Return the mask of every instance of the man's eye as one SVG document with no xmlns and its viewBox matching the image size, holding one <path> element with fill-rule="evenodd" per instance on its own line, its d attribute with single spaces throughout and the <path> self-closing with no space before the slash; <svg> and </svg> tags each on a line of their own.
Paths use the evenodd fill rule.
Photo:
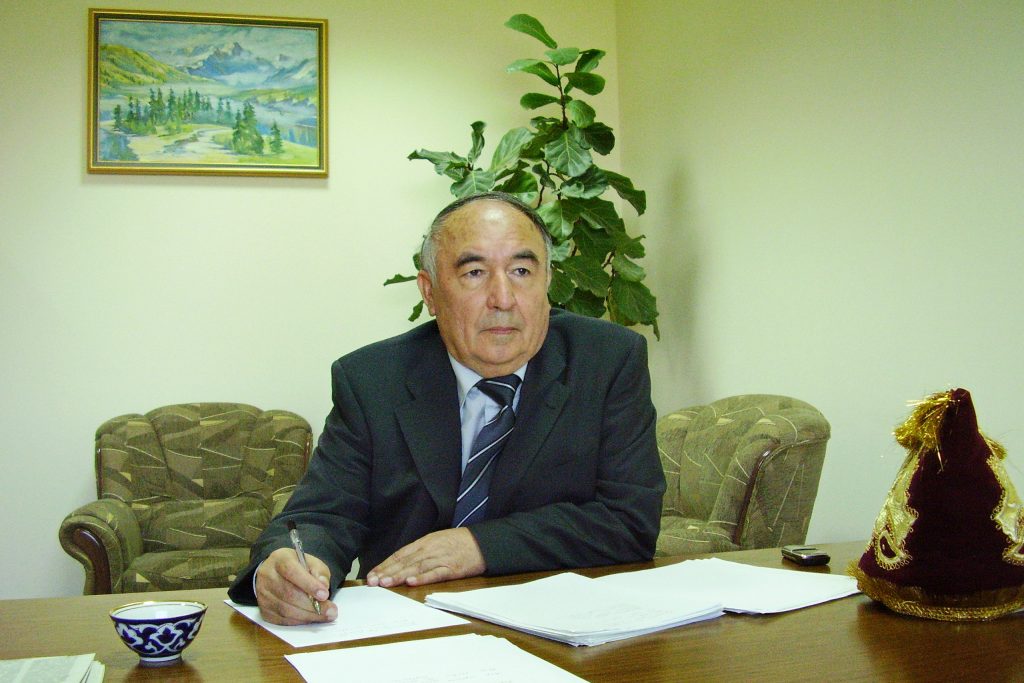
<svg viewBox="0 0 1024 683">
<path fill-rule="evenodd" d="M 483 269 L 471 269 L 464 273 L 466 276 L 474 278 L 479 277 L 483 274 Z"/>
<path fill-rule="evenodd" d="M 518 267 L 513 269 L 513 274 L 520 276 L 526 276 L 530 274 L 531 270 L 526 267 Z"/>
</svg>

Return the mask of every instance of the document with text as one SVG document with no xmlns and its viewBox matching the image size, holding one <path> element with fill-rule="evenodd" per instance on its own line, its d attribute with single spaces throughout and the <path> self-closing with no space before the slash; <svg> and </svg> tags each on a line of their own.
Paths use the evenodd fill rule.
<svg viewBox="0 0 1024 683">
<path fill-rule="evenodd" d="M 378 683 L 511 683 L 526 681 L 533 683 L 586 683 L 583 679 L 521 649 L 502 638 L 472 634 L 432 638 L 370 646 L 356 647 L 290 655 L 284 655 L 307 683 L 333 683 L 340 680 L 372 681 Z"/>
<path fill-rule="evenodd" d="M 293 626 L 279 626 L 262 620 L 258 607 L 241 605 L 225 599 L 228 605 L 294 647 L 305 647 L 321 644 L 348 641 L 385 635 L 453 626 L 468 623 L 464 619 L 429 608 L 417 601 L 380 587 L 356 586 L 342 589 L 335 593 L 333 600 L 338 608 L 339 617 L 333 622 Z"/>
</svg>

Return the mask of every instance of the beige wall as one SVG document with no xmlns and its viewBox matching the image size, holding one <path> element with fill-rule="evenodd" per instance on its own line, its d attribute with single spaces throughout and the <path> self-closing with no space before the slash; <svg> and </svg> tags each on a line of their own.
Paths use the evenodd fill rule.
<svg viewBox="0 0 1024 683">
<path fill-rule="evenodd" d="M 328 18 L 331 174 L 328 180 L 103 176 L 84 174 L 86 14 L 89 2 L 64 0 L 43 21 L 34 2 L 2 2 L 0 117 L 6 132 L 0 150 L 0 349 L 5 367 L 0 394 L 0 463 L 5 481 L 0 545 L 30 549 L 0 558 L 0 597 L 67 595 L 81 590 L 81 570 L 58 546 L 55 532 L 64 513 L 93 497 L 91 432 L 111 415 L 178 401 L 237 400 L 297 410 L 319 430 L 329 405 L 328 364 L 344 351 L 405 329 L 413 290 L 378 285 L 408 265 L 409 253 L 429 215 L 447 198 L 445 183 L 424 163 L 404 159 L 416 147 L 467 149 L 469 122 L 483 117 L 495 135 L 526 120 L 514 105 L 530 78 L 502 73 L 507 62 L 535 54 L 539 44 L 500 26 L 515 11 L 536 14 L 562 43 L 610 49 L 608 91 L 594 104 L 620 137 L 621 170 L 649 192 L 649 213 L 629 225 L 648 236 L 649 283 L 660 299 L 662 342 L 651 342 L 655 400 L 660 412 L 735 393 L 759 391 L 799 395 L 822 408 L 835 430 L 809 540 L 817 542 L 865 537 L 902 456 L 888 432 L 906 413 L 904 401 L 956 384 L 973 390 L 984 429 L 1007 445 L 1016 477 L 1024 444 L 1019 419 L 1022 278 L 1024 138 L 1018 119 L 1024 100 L 1024 11 L 1018 2 L 653 1 L 296 0 L 288 3 L 228 0 L 206 10 Z M 196 10 L 194 2 L 134 0 L 104 7 Z"/>
<path fill-rule="evenodd" d="M 976 2 L 864 0 L 855 2 L 718 0 L 673 2 L 637 0 L 617 4 L 624 170 L 650 192 L 648 263 L 662 313 L 663 340 L 651 353 L 658 408 L 747 392 L 777 392 L 801 397 L 821 407 L 834 429 L 808 540 L 815 542 L 866 538 L 904 454 L 889 433 L 909 413 L 905 402 L 957 385 L 972 390 L 982 428 L 1008 448 L 1011 473 L 1020 483 L 1024 450 L 1021 417 L 1024 268 L 1024 125 L 1024 4 L 1014 0 Z"/>
<path fill-rule="evenodd" d="M 307 417 L 318 433 L 329 407 L 329 363 L 339 355 L 371 341 L 409 329 L 407 314 L 418 298 L 413 285 L 381 287 L 386 277 L 411 270 L 411 252 L 431 216 L 449 199 L 447 184 L 425 163 L 405 159 L 416 148 L 468 150 L 470 123 L 483 118 L 491 128 L 487 156 L 505 129 L 528 121 L 517 100 L 532 84 L 529 76 L 503 72 L 515 58 L 541 55 L 542 45 L 501 25 L 517 11 L 538 15 L 556 39 L 614 50 L 614 8 L 612 2 L 429 0 L 298 0 L 287 2 L 221 0 L 213 5 L 177 0 L 105 2 L 100 6 L 317 17 L 329 20 L 329 176 L 328 180 L 115 176 L 85 174 L 85 57 L 89 1 L 64 0 L 42 15 L 36 2 L 10 0 L 0 4 L 0 65 L 0 116 L 5 134 L 0 149 L 0 349 L 4 367 L 0 389 L 0 466 L 4 483 L 0 547 L 31 549 L 0 554 L 0 598 L 71 594 L 81 591 L 82 568 L 59 548 L 56 532 L 63 515 L 95 496 L 91 437 L 99 423 L 112 416 L 178 401 L 241 400 L 266 408 L 289 408 Z M 593 102 L 608 123 L 618 129 L 614 56 L 603 71 L 612 77 L 609 92 Z"/>
</svg>

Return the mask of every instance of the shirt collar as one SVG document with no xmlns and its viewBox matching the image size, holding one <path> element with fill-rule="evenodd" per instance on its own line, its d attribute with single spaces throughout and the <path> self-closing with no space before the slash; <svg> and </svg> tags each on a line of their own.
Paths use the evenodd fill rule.
<svg viewBox="0 0 1024 683">
<path fill-rule="evenodd" d="M 460 407 L 464 406 L 466 398 L 469 392 L 483 377 L 474 371 L 458 362 L 449 352 L 448 356 L 457 381 L 458 394 Z M 525 374 L 528 362 L 513 372 L 522 380 L 525 378 Z"/>
</svg>

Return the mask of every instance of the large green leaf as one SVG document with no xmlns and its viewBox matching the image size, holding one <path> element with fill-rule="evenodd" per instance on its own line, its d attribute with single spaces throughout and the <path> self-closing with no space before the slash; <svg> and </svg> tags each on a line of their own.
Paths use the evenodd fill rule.
<svg viewBox="0 0 1024 683">
<path fill-rule="evenodd" d="M 521 59 L 514 62 L 506 67 L 506 72 L 520 72 L 529 73 L 538 76 L 551 85 L 557 87 L 559 84 L 559 79 L 543 61 L 535 59 Z"/>
<path fill-rule="evenodd" d="M 619 278 L 613 278 L 609 291 L 609 309 L 615 321 L 630 324 L 642 323 L 652 325 L 658 314 L 657 310 L 656 299 L 645 285 L 639 282 L 633 282 Z"/>
<path fill-rule="evenodd" d="M 576 126 L 571 125 L 560 135 L 547 144 L 544 149 L 545 159 L 558 171 L 569 176 L 577 176 L 585 172 L 593 163 L 589 150 L 584 146 L 583 137 Z"/>
<path fill-rule="evenodd" d="M 524 146 L 528 145 L 533 138 L 533 133 L 525 127 L 518 127 L 510 130 L 503 136 L 495 149 L 489 169 L 491 172 L 499 173 L 504 170 L 513 167 L 518 163 L 521 152 Z"/>
<path fill-rule="evenodd" d="M 585 173 L 580 176 L 571 179 L 562 184 L 560 192 L 564 197 L 579 198 L 589 198 L 598 197 L 603 194 L 609 185 L 604 172 L 596 166 L 591 166 Z"/>
<path fill-rule="evenodd" d="M 560 102 L 559 98 L 551 95 L 539 93 L 525 93 L 520 99 L 520 104 L 522 108 L 532 110 L 550 104 L 554 104 Z"/>
<path fill-rule="evenodd" d="M 596 112 L 590 105 L 580 100 L 575 99 L 568 102 L 566 106 L 566 115 L 578 128 L 585 128 L 593 124 L 596 118 Z"/>
<path fill-rule="evenodd" d="M 541 22 L 527 14 L 516 14 L 503 24 L 508 28 L 531 36 L 537 39 L 549 48 L 557 48 L 557 44 L 547 33 Z"/>
<path fill-rule="evenodd" d="M 584 290 L 577 289 L 572 298 L 563 305 L 565 309 L 577 314 L 597 318 L 601 318 L 605 312 L 605 300 L 603 296 L 596 296 Z"/>
<path fill-rule="evenodd" d="M 480 155 L 485 144 L 483 133 L 486 126 L 485 122 L 477 121 L 471 124 L 472 131 L 471 135 L 472 145 L 468 156 L 469 166 L 475 165 Z"/>
<path fill-rule="evenodd" d="M 409 154 L 407 158 L 411 160 L 427 160 L 433 164 L 436 172 L 440 175 L 444 175 L 456 180 L 461 179 L 469 169 L 469 161 L 463 157 L 451 152 L 437 152 L 421 149 Z"/>
<path fill-rule="evenodd" d="M 592 228 L 581 220 L 576 226 L 573 239 L 580 253 L 590 258 L 603 263 L 608 254 L 616 249 L 616 240 L 603 230 Z"/>
<path fill-rule="evenodd" d="M 643 268 L 622 254 L 617 254 L 613 259 L 611 264 L 614 271 L 622 278 L 631 282 L 640 282 L 645 278 L 646 274 Z"/>
<path fill-rule="evenodd" d="M 555 119 L 548 117 L 535 117 L 531 122 L 535 129 L 534 136 L 529 145 L 524 147 L 521 152 L 520 156 L 527 159 L 543 159 L 545 146 L 563 132 L 565 128 L 559 119 Z"/>
<path fill-rule="evenodd" d="M 646 209 L 646 193 L 641 190 L 635 189 L 631 180 L 626 177 L 610 171 L 605 170 L 604 172 L 610 185 L 615 189 L 619 196 L 629 202 L 636 211 L 638 215 L 642 215 Z"/>
<path fill-rule="evenodd" d="M 553 267 L 551 283 L 548 290 L 548 296 L 552 303 L 562 305 L 572 297 L 575 290 L 575 286 L 569 276 L 564 273 L 557 267 Z"/>
<path fill-rule="evenodd" d="M 607 155 L 614 148 L 615 142 L 615 138 L 611 128 L 601 122 L 596 122 L 591 125 L 583 129 L 582 132 L 589 146 L 595 151 L 603 155 Z"/>
<path fill-rule="evenodd" d="M 597 229 L 605 230 L 611 235 L 625 230 L 623 220 L 618 216 L 615 206 L 609 201 L 596 198 L 576 199 L 571 200 L 580 217 L 584 219 L 588 224 Z"/>
<path fill-rule="evenodd" d="M 560 242 L 571 237 L 573 229 L 573 224 L 577 217 L 572 213 L 571 208 L 567 206 L 560 200 L 555 200 L 539 206 L 537 211 L 548 227 L 550 233 L 555 240 Z"/>
<path fill-rule="evenodd" d="M 596 68 L 601 59 L 606 55 L 605 51 L 597 49 L 589 49 L 581 52 L 576 67 L 576 71 L 582 73 L 589 72 Z"/>
<path fill-rule="evenodd" d="M 469 173 L 462 180 L 452 184 L 451 189 L 452 194 L 457 198 L 462 198 L 470 195 L 489 191 L 493 188 L 495 180 L 495 174 L 490 171 L 485 171 L 480 169 L 476 169 Z"/>
<path fill-rule="evenodd" d="M 573 250 L 573 243 L 570 239 L 560 243 L 554 242 L 551 248 L 551 260 L 555 263 L 560 263 L 570 256 Z"/>
<path fill-rule="evenodd" d="M 544 51 L 551 63 L 557 66 L 563 66 L 575 62 L 580 54 L 579 48 L 570 47 Z"/>
<path fill-rule="evenodd" d="M 611 277 L 602 267 L 600 262 L 580 254 L 565 259 L 561 264 L 563 271 L 570 276 L 577 286 L 601 297 L 606 296 Z"/>
<path fill-rule="evenodd" d="M 629 237 L 624 231 L 613 234 L 614 248 L 617 252 L 634 259 L 644 257 L 645 253 L 645 248 L 641 241 L 645 237 L 644 235 L 634 238 Z"/>
<path fill-rule="evenodd" d="M 578 88 L 584 92 L 591 95 L 596 95 L 603 91 L 605 84 L 605 79 L 601 76 L 593 73 L 585 72 L 573 72 L 565 75 L 569 84 L 573 87 Z"/>
<path fill-rule="evenodd" d="M 531 205 L 536 201 L 539 194 L 539 187 L 536 177 L 530 172 L 523 170 L 519 170 L 512 174 L 506 181 L 494 189 L 508 193 L 515 196 L 525 203 Z"/>
</svg>

